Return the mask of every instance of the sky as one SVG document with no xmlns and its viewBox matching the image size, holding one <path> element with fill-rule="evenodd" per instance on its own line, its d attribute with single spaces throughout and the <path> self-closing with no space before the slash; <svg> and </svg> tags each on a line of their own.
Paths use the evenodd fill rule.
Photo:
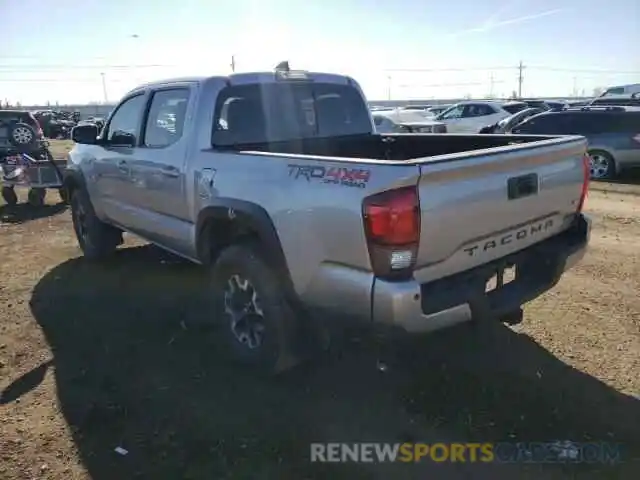
<svg viewBox="0 0 640 480">
<path fill-rule="evenodd" d="M 238 0 L 232 1 L 206 0 L 55 0 L 0 0 L 3 35 L 0 51 L 0 100 L 23 104 L 113 102 L 140 83 L 165 78 L 193 75 L 226 75 L 231 73 L 231 60 L 234 56 L 236 71 L 271 70 L 280 60 L 289 60 L 291 68 L 349 74 L 359 82 L 370 100 L 429 99 L 463 97 L 509 96 L 518 89 L 518 64 L 523 61 L 522 96 L 568 97 L 582 94 L 591 95 L 595 88 L 640 82 L 640 0 L 395 0 L 387 3 L 376 0 Z"/>
</svg>

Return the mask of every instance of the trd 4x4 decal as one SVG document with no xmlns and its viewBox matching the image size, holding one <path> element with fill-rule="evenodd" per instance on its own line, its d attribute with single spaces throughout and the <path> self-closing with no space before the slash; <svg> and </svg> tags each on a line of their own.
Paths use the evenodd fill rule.
<svg viewBox="0 0 640 480">
<path fill-rule="evenodd" d="M 317 180 L 323 183 L 340 185 L 352 187 L 365 188 L 366 185 L 370 178 L 371 171 L 367 169 L 338 167 L 329 167 L 309 165 L 299 165 L 289 164 L 289 176 L 295 179 L 305 178 L 308 181 Z"/>
</svg>

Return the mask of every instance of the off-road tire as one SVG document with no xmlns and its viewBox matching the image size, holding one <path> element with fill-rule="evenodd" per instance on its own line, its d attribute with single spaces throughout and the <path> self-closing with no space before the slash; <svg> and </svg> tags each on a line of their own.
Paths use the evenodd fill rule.
<svg viewBox="0 0 640 480">
<path fill-rule="evenodd" d="M 297 351 L 299 337 L 295 310 L 287 299 L 282 281 L 268 263 L 258 244 L 253 242 L 229 246 L 223 250 L 211 268 L 210 272 L 212 292 L 213 319 L 217 327 L 217 339 L 225 356 L 236 363 L 242 364 L 261 374 L 271 375 L 286 372 L 301 362 L 301 358 Z M 241 343 L 231 329 L 231 317 L 225 311 L 225 290 L 229 281 L 235 274 L 242 278 L 248 280 L 257 293 L 263 313 L 264 335 L 261 346 L 252 349 Z"/>
<path fill-rule="evenodd" d="M 96 215 L 88 195 L 84 189 L 80 188 L 73 189 L 71 197 L 71 209 L 73 225 L 77 240 L 85 258 L 96 261 L 104 259 L 114 252 L 123 240 L 121 231 L 99 220 Z"/>
</svg>

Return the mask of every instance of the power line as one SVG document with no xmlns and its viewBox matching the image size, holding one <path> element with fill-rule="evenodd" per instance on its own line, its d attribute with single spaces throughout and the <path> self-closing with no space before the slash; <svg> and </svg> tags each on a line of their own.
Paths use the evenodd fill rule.
<svg viewBox="0 0 640 480">
<path fill-rule="evenodd" d="M 56 70 L 79 69 L 124 69 L 159 68 L 178 67 L 182 65 L 176 64 L 110 64 L 92 64 L 88 65 L 74 64 L 40 64 L 18 65 L 0 64 L 0 70 L 5 71 L 43 70 Z"/>
<path fill-rule="evenodd" d="M 640 70 L 632 71 L 603 70 L 601 69 L 574 69 L 557 67 L 539 66 L 529 66 L 528 68 L 539 70 L 560 72 L 575 73 L 589 73 L 612 74 L 640 74 Z"/>
</svg>

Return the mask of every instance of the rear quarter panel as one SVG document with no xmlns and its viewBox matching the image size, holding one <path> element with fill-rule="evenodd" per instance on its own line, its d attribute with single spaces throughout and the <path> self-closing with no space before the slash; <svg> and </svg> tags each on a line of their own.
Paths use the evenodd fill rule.
<svg viewBox="0 0 640 480">
<path fill-rule="evenodd" d="M 419 169 L 418 165 L 378 164 L 354 162 L 343 159 L 332 161 L 326 157 L 275 156 L 259 153 L 224 153 L 209 151 L 198 153 L 192 178 L 197 182 L 202 168 L 215 166 L 216 174 L 213 195 L 215 199 L 233 198 L 255 203 L 267 211 L 277 231 L 296 292 L 303 297 L 309 285 L 325 266 L 341 265 L 365 272 L 371 270 L 361 211 L 362 201 L 368 195 L 391 188 L 418 183 Z M 334 181 L 334 174 L 342 169 L 359 173 L 362 180 L 347 184 Z M 207 206 L 208 200 L 199 199 L 193 206 L 193 216 Z"/>
</svg>

